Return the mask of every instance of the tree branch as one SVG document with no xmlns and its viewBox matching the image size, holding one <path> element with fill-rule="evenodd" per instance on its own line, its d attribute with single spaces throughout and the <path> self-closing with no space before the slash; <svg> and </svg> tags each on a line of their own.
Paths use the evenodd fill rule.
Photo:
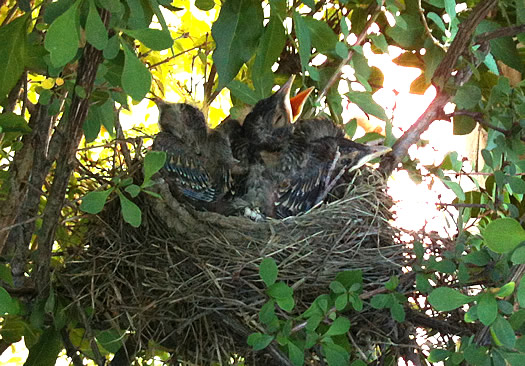
<svg viewBox="0 0 525 366">
<path fill-rule="evenodd" d="M 36 241 L 38 248 L 38 257 L 35 280 L 39 290 L 39 297 L 45 298 L 49 289 L 50 273 L 50 261 L 55 232 L 64 202 L 69 179 L 74 167 L 75 155 L 83 133 L 82 126 L 89 110 L 89 96 L 93 88 L 95 78 L 98 67 L 102 60 L 102 52 L 87 44 L 80 62 L 76 84 L 83 87 L 87 94 L 87 98 L 82 98 L 75 93 L 72 98 L 67 120 L 63 118 L 60 123 L 65 125 L 62 143 L 59 150 L 55 174 L 43 216 L 42 226 L 37 236 Z M 110 13 L 102 9 L 101 16 L 106 25 L 109 21 Z"/>
<path fill-rule="evenodd" d="M 467 50 L 472 38 L 472 35 L 477 26 L 488 14 L 499 0 L 485 0 L 477 5 L 473 10 L 467 20 L 460 24 L 458 32 L 447 53 L 435 71 L 433 78 L 433 82 L 437 89 L 437 95 L 427 109 L 417 120 L 395 143 L 392 148 L 392 151 L 383 157 L 380 164 L 380 170 L 387 176 L 391 174 L 408 152 L 409 147 L 416 143 L 420 138 L 422 133 L 427 130 L 432 123 L 443 116 L 443 107 L 453 98 L 445 91 L 443 87 L 450 78 L 460 56 Z M 458 73 L 458 77 L 456 81 L 458 85 L 465 83 L 470 77 L 473 70 L 469 70 L 463 73 Z"/>
<path fill-rule="evenodd" d="M 480 44 L 497 38 L 506 37 L 510 36 L 511 37 L 521 33 L 525 33 L 525 24 L 521 24 L 523 25 L 518 25 L 509 27 L 501 28 L 494 31 L 482 33 L 478 35 L 474 38 L 474 43 Z"/>
</svg>

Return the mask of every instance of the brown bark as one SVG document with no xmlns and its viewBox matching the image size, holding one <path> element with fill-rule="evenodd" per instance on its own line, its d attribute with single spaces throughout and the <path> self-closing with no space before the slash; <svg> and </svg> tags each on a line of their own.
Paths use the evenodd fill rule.
<svg viewBox="0 0 525 366">
<path fill-rule="evenodd" d="M 50 274 L 50 262 L 55 233 L 64 202 L 70 176 L 75 166 L 75 155 L 83 133 L 82 129 L 89 107 L 89 97 L 92 91 L 98 66 L 102 60 L 102 52 L 87 44 L 80 62 L 76 84 L 86 90 L 87 98 L 81 98 L 77 94 L 73 95 L 67 119 L 63 119 L 59 124 L 64 125 L 63 142 L 59 148 L 56 171 L 43 215 L 42 227 L 39 231 L 36 241 L 38 248 L 38 256 L 35 280 L 38 287 L 40 297 L 46 297 L 49 288 Z M 106 24 L 109 18 L 109 12 L 103 11 L 101 15 Z"/>
</svg>

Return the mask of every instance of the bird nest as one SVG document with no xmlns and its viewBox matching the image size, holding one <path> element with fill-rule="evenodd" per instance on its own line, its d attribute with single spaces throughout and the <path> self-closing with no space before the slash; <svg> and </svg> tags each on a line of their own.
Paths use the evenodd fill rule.
<svg viewBox="0 0 525 366">
<path fill-rule="evenodd" d="M 103 212 L 90 220 L 85 250 L 66 264 L 66 271 L 61 275 L 74 290 L 74 299 L 82 305 L 95 309 L 88 320 L 92 328 L 125 330 L 135 335 L 141 349 L 152 340 L 175 352 L 178 359 L 201 364 L 216 362 L 223 364 L 235 354 L 254 359 L 245 338 L 251 333 L 264 330 L 258 321 L 258 312 L 267 299 L 264 285 L 258 274 L 258 267 L 263 258 L 272 257 L 278 265 L 280 279 L 293 286 L 296 306 L 291 316 L 304 312 L 316 297 L 329 292 L 329 285 L 339 271 L 362 270 L 365 293 L 379 289 L 393 275 L 399 275 L 404 263 L 403 248 L 396 239 L 397 235 L 391 224 L 391 199 L 385 192 L 385 182 L 378 172 L 366 169 L 357 172 L 345 187 L 341 198 L 313 209 L 307 213 L 282 220 L 270 219 L 263 222 L 254 222 L 244 217 L 226 217 L 215 213 L 197 211 L 175 200 L 165 184 L 155 186 L 163 200 L 143 195 L 134 200 L 142 209 L 142 225 L 137 230 L 122 221 L 118 201 L 108 203 Z M 352 332 L 360 333 L 358 339 L 391 339 L 394 326 L 389 315 L 365 306 L 365 311 L 348 314 L 352 322 Z"/>
</svg>

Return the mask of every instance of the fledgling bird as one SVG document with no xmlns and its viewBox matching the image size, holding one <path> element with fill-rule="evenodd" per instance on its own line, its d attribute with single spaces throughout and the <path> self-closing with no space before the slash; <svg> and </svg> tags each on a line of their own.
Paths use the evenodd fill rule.
<svg viewBox="0 0 525 366">
<path fill-rule="evenodd" d="M 233 158 L 228 137 L 220 131 L 208 130 L 204 116 L 200 110 L 186 103 L 167 103 L 157 99 L 155 101 L 159 108 L 159 126 L 161 131 L 155 138 L 152 149 L 167 152 L 167 159 L 165 165 L 161 171 L 162 175 L 167 182 L 173 194 L 179 199 L 185 199 L 198 208 L 203 208 L 216 211 L 218 209 L 214 204 L 220 200 L 229 190 L 231 186 L 231 169 L 237 161 Z"/>
<path fill-rule="evenodd" d="M 246 117 L 242 125 L 243 137 L 250 142 L 252 157 L 258 158 L 259 151 L 277 152 L 284 146 L 291 135 L 293 130 L 293 122 L 298 118 L 301 113 L 306 100 L 313 88 L 308 88 L 290 99 L 290 91 L 295 77 L 293 74 L 286 83 L 275 93 L 270 97 L 260 100 Z"/>
<path fill-rule="evenodd" d="M 342 171 L 348 173 L 357 170 L 366 163 L 390 151 L 390 147 L 380 146 L 370 146 L 357 143 L 346 138 L 342 129 L 331 120 L 318 118 L 300 121 L 296 123 L 294 133 L 287 148 L 281 155 L 280 164 L 274 169 L 273 177 L 276 181 L 277 198 L 271 196 L 275 206 L 275 217 L 282 218 L 295 215 L 309 210 L 325 198 L 329 186 L 335 175 Z"/>
</svg>

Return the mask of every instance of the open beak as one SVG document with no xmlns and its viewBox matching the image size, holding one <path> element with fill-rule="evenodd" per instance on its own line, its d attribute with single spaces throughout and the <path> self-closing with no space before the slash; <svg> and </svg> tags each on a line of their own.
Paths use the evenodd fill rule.
<svg viewBox="0 0 525 366">
<path fill-rule="evenodd" d="M 290 97 L 290 102 L 292 110 L 292 121 L 296 121 L 301 114 L 306 100 L 313 90 L 315 88 L 311 87 L 310 87 L 305 90 L 300 92 L 295 96 L 291 98 Z"/>
</svg>

